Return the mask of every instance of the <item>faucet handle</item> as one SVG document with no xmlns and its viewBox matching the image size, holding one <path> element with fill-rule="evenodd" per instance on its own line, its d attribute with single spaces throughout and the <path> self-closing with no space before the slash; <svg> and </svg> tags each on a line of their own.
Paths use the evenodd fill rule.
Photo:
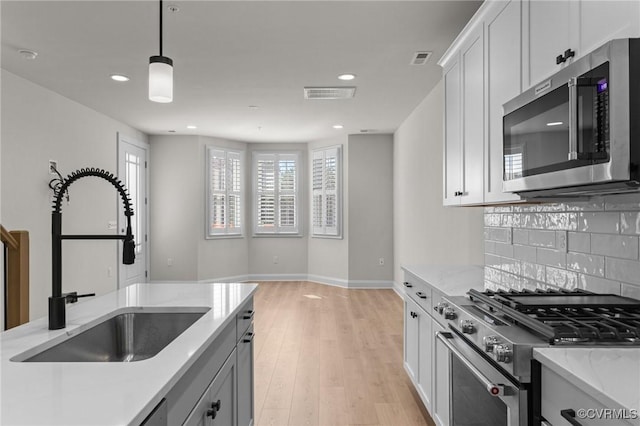
<svg viewBox="0 0 640 426">
<path fill-rule="evenodd" d="M 66 301 L 66 303 L 76 303 L 78 300 L 78 298 L 88 297 L 93 296 L 95 296 L 95 293 L 82 294 L 78 295 L 77 292 L 69 292 L 71 293 L 66 293 L 62 294 L 62 297 L 64 297 Z"/>
</svg>

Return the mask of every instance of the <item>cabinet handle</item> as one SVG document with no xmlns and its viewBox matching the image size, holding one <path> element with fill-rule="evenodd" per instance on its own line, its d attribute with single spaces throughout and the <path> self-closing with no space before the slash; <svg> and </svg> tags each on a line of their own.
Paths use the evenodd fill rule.
<svg viewBox="0 0 640 426">
<path fill-rule="evenodd" d="M 572 49 L 567 49 L 562 55 L 558 55 L 556 58 L 556 64 L 560 64 L 565 62 L 570 58 L 575 57 L 575 51 L 571 50 Z"/>
<path fill-rule="evenodd" d="M 576 426 L 582 426 L 582 424 L 576 420 L 575 419 L 576 414 L 575 410 L 571 409 L 565 409 L 560 411 L 562 417 L 568 421 L 571 425 Z"/>
<path fill-rule="evenodd" d="M 414 286 L 408 282 L 405 282 L 403 283 L 405 287 L 410 288 L 411 288 Z"/>
<path fill-rule="evenodd" d="M 417 318 L 418 314 L 415 312 L 411 311 L 410 314 L 412 318 Z"/>
<path fill-rule="evenodd" d="M 246 336 L 243 340 L 244 343 L 250 343 L 253 339 L 255 335 L 256 334 L 252 332 L 248 332 L 244 335 Z"/>
<path fill-rule="evenodd" d="M 416 292 L 416 294 L 419 298 L 423 299 L 427 299 L 427 296 L 422 292 Z"/>
<path fill-rule="evenodd" d="M 221 405 L 221 401 L 217 399 L 217 401 L 211 404 L 211 408 L 207 411 L 206 416 L 215 419 L 217 415 L 217 413 L 220 409 Z"/>
<path fill-rule="evenodd" d="M 244 316 L 243 314 L 243 319 L 245 320 L 252 319 L 254 315 L 255 311 L 253 310 L 248 310 Z"/>
<path fill-rule="evenodd" d="M 457 196 L 462 196 L 463 194 L 463 192 L 461 191 L 455 191 L 454 194 L 454 196 L 459 197 Z"/>
<path fill-rule="evenodd" d="M 556 64 L 560 64 L 565 62 L 566 60 L 563 55 L 558 55 L 556 58 Z"/>
</svg>

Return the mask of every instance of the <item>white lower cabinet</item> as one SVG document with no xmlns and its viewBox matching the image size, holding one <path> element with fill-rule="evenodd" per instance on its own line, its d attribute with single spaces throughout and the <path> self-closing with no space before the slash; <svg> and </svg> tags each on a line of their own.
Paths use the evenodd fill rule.
<svg viewBox="0 0 640 426">
<path fill-rule="evenodd" d="M 576 424 L 583 426 L 592 426 L 609 424 L 619 426 L 638 425 L 638 419 L 629 420 L 624 418 L 624 413 L 631 418 L 630 412 L 619 407 L 613 407 L 596 399 L 558 374 L 542 364 L 541 373 L 541 415 L 548 424 L 554 426 L 562 426 Z M 569 419 L 572 419 L 579 423 L 571 423 Z"/>
<path fill-rule="evenodd" d="M 437 425 L 449 425 L 449 399 L 448 395 L 449 379 L 449 351 L 438 347 L 443 345 L 436 338 L 436 332 L 445 330 L 435 317 L 431 315 L 437 297 L 437 291 L 423 281 L 406 272 L 405 277 L 404 314 L 404 367 L 426 408 Z M 419 296 L 427 294 L 427 303 Z M 417 287 L 422 290 L 418 292 L 414 291 Z"/>
<path fill-rule="evenodd" d="M 238 343 L 237 350 L 237 394 L 238 416 L 238 426 L 252 426 L 254 421 L 254 388 L 253 384 L 254 372 L 253 360 L 254 350 L 254 346 L 253 339 L 254 335 L 252 324 Z"/>
<path fill-rule="evenodd" d="M 433 401 L 431 413 L 432 418 L 437 426 L 449 426 L 450 410 L 449 388 L 450 384 L 450 351 L 436 336 L 436 332 L 444 332 L 445 328 L 435 321 L 433 323 L 433 334 L 432 338 L 433 344 Z"/>
<path fill-rule="evenodd" d="M 183 426 L 237 426 L 236 420 L 237 404 L 236 394 L 235 377 L 237 373 L 236 354 L 235 348 L 231 354 L 185 422 Z"/>
</svg>

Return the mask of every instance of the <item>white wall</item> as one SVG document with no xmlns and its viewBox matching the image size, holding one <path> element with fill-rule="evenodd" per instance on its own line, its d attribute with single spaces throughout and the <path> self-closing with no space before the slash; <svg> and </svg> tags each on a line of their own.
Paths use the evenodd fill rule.
<svg viewBox="0 0 640 426">
<path fill-rule="evenodd" d="M 348 167 L 349 173 L 348 197 L 349 215 L 349 281 L 393 281 L 393 136 L 388 134 L 364 135 L 350 135 L 348 143 L 349 155 Z M 380 258 L 384 259 L 384 265 L 379 264 Z"/>
<path fill-rule="evenodd" d="M 145 135 L 124 124 L 3 70 L 1 79 L 2 101 L 1 133 L 2 143 L 1 173 L 2 223 L 8 230 L 28 230 L 30 235 L 30 319 L 47 315 L 47 300 L 51 293 L 51 191 L 47 184 L 52 177 L 47 172 L 48 159 L 57 160 L 59 169 L 65 176 L 78 168 L 89 167 L 103 168 L 115 173 L 117 169 L 117 132 L 145 141 Z M 64 241 L 63 246 L 63 291 L 94 292 L 101 295 L 117 288 L 117 263 L 120 258 L 115 241 Z M 82 233 L 103 234 L 115 232 L 107 229 L 108 221 L 116 221 L 120 201 L 114 188 L 101 179 L 87 178 L 76 182 L 70 188 L 71 205 L 62 205 L 64 233 Z"/>
<path fill-rule="evenodd" d="M 415 264 L 483 264 L 483 207 L 442 207 L 443 172 L 443 85 L 441 81 L 403 123 L 394 135 L 394 191 L 394 245 L 395 271 L 394 275 L 396 284 L 403 282 L 401 266 Z"/>
</svg>

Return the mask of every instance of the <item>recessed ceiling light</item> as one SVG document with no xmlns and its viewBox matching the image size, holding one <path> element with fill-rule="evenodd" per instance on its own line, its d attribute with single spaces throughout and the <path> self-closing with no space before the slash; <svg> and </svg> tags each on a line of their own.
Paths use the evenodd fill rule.
<svg viewBox="0 0 640 426">
<path fill-rule="evenodd" d="M 187 127 L 186 125 L 187 129 L 191 129 L 192 130 L 197 129 L 197 126 L 193 125 L 187 125 Z"/>
<path fill-rule="evenodd" d="M 34 51 L 26 49 L 19 49 L 18 52 L 24 59 L 31 60 L 35 60 L 38 55 L 38 53 Z"/>
<path fill-rule="evenodd" d="M 545 124 L 548 126 L 558 126 L 563 124 L 563 122 L 550 122 Z"/>
<path fill-rule="evenodd" d="M 343 129 L 344 127 L 344 126 L 340 124 L 337 124 L 332 126 L 334 129 Z"/>
<path fill-rule="evenodd" d="M 110 76 L 112 80 L 119 82 L 125 82 L 130 80 L 130 78 L 124 75 L 120 74 L 113 74 Z"/>
<path fill-rule="evenodd" d="M 355 74 L 345 73 L 347 74 L 342 74 L 338 76 L 338 79 L 346 81 L 348 81 L 352 80 L 356 78 L 356 76 Z"/>
</svg>

